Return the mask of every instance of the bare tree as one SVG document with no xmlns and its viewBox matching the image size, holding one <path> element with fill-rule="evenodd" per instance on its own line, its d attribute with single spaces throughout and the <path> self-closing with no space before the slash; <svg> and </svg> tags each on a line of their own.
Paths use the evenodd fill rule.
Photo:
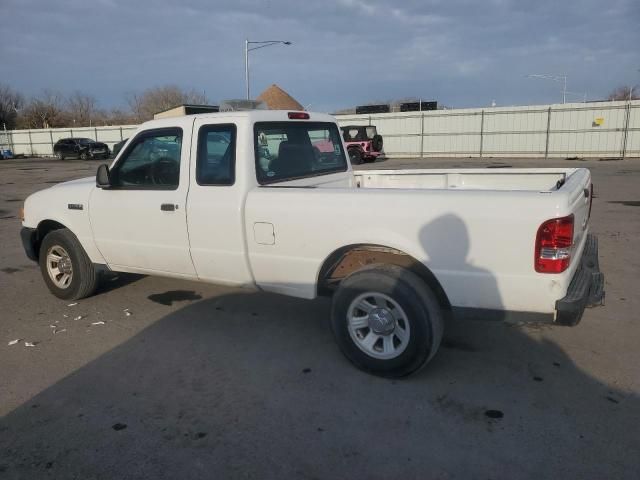
<svg viewBox="0 0 640 480">
<path fill-rule="evenodd" d="M 22 95 L 8 86 L 0 84 L 0 128 L 12 129 L 16 127 L 18 112 L 24 102 Z"/>
<path fill-rule="evenodd" d="M 107 126 L 108 125 L 121 125 L 136 124 L 137 121 L 132 113 L 123 110 L 119 108 L 113 108 L 109 110 L 96 110 L 93 117 L 93 125 Z"/>
<path fill-rule="evenodd" d="M 73 126 L 91 126 L 96 123 L 96 120 L 102 116 L 96 105 L 96 99 L 92 96 L 76 91 L 67 98 L 65 104 L 65 108 L 68 119 L 73 123 Z"/>
<path fill-rule="evenodd" d="M 203 104 L 207 103 L 207 99 L 203 93 L 199 93 L 193 90 L 184 90 L 177 86 L 173 85 L 167 85 L 148 89 L 139 94 L 133 94 L 128 97 L 128 102 L 136 121 L 141 122 L 152 119 L 154 114 L 178 105 L 191 103 L 196 104 Z"/>
<path fill-rule="evenodd" d="M 613 101 L 636 100 L 640 99 L 640 84 L 632 87 L 628 86 L 620 86 L 614 89 L 608 96 L 608 100 Z"/>
<path fill-rule="evenodd" d="M 62 94 L 55 92 L 46 89 L 39 97 L 35 97 L 30 99 L 22 110 L 20 110 L 18 118 L 18 126 L 24 128 L 49 128 L 65 126 L 67 119 L 63 106 L 64 104 Z"/>
</svg>

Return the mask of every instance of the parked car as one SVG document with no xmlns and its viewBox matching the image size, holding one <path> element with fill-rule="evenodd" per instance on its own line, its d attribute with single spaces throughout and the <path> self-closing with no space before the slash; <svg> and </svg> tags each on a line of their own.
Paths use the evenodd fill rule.
<svg viewBox="0 0 640 480">
<path fill-rule="evenodd" d="M 122 140 L 114 145 L 112 151 L 112 157 L 115 158 L 118 154 L 122 148 L 126 143 L 128 141 L 128 137 L 127 139 Z"/>
<path fill-rule="evenodd" d="M 80 158 L 84 160 L 93 159 L 104 159 L 108 158 L 110 154 L 108 146 L 104 143 L 95 141 L 89 138 L 64 138 L 57 141 L 53 148 L 54 155 L 61 160 L 72 157 Z"/>
<path fill-rule="evenodd" d="M 96 176 L 63 183 L 30 195 L 24 205 L 21 235 L 27 257 L 39 262 L 45 284 L 55 296 L 74 301 L 94 293 L 101 269 L 181 278 L 256 289 L 309 299 L 322 295 L 332 296 L 331 323 L 335 338 L 348 359 L 367 372 L 390 377 L 406 376 L 426 364 L 437 352 L 449 316 L 485 318 L 510 317 L 568 325 L 576 325 L 588 305 L 597 305 L 603 297 L 603 276 L 598 267 L 597 239 L 588 232 L 592 197 L 591 172 L 583 168 L 404 170 L 352 171 L 336 121 L 326 114 L 278 111 L 246 111 L 161 119 L 143 123 L 112 166 L 100 165 Z M 313 142 L 331 142 L 319 159 Z"/>
<path fill-rule="evenodd" d="M 383 155 L 383 140 L 382 136 L 378 134 L 375 126 L 369 125 L 353 125 L 340 127 L 341 129 L 351 163 L 356 165 L 365 162 L 373 162 Z"/>
</svg>

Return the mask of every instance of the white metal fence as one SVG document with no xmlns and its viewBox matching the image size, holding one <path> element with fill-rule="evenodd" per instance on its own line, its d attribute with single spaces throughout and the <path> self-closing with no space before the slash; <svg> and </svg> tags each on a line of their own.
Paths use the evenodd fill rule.
<svg viewBox="0 0 640 480">
<path fill-rule="evenodd" d="M 53 146 L 59 139 L 73 137 L 79 138 L 86 137 L 105 143 L 112 149 L 113 145 L 129 137 L 139 127 L 136 125 L 125 125 L 121 126 L 110 126 L 96 127 L 19 130 L 0 132 L 0 147 L 11 149 L 14 155 L 37 156 L 53 156 Z"/>
<path fill-rule="evenodd" d="M 640 157 L 640 101 L 563 104 L 532 106 L 449 110 L 361 115 L 344 115 L 336 116 L 340 125 L 363 124 L 375 125 L 379 133 L 383 136 L 385 153 L 391 157 L 497 157 L 506 156 L 537 157 Z"/>
<path fill-rule="evenodd" d="M 359 124 L 374 124 L 384 139 L 384 152 L 391 157 L 502 157 L 511 156 L 534 157 L 640 157 L 640 101 L 561 104 L 531 106 L 387 113 L 383 114 L 336 116 L 340 125 Z M 53 146 L 58 139 L 68 137 L 89 137 L 108 144 L 112 148 L 114 144 L 130 136 L 138 126 L 132 125 L 103 127 L 0 131 L 0 147 L 11 149 L 14 154 L 29 156 L 48 156 L 53 154 Z"/>
</svg>

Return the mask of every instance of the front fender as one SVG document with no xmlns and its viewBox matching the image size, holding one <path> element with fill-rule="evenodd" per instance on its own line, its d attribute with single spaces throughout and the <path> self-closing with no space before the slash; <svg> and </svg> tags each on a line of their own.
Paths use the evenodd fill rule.
<svg viewBox="0 0 640 480">
<path fill-rule="evenodd" d="M 94 240 L 89 217 L 89 200 L 90 192 L 95 188 L 95 181 L 94 176 L 65 183 L 31 194 L 25 201 L 23 227 L 34 229 L 41 228 L 44 221 L 53 221 L 69 229 L 78 239 L 93 263 L 105 264 L 104 259 L 97 248 Z"/>
</svg>

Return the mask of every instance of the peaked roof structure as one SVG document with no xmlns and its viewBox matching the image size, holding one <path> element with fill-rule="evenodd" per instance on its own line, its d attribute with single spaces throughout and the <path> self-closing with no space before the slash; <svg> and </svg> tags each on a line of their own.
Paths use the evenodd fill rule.
<svg viewBox="0 0 640 480">
<path fill-rule="evenodd" d="M 256 100 L 264 102 L 270 110 L 304 110 L 303 106 L 286 92 L 277 85 L 273 84 L 269 87 L 258 96 Z"/>
</svg>

